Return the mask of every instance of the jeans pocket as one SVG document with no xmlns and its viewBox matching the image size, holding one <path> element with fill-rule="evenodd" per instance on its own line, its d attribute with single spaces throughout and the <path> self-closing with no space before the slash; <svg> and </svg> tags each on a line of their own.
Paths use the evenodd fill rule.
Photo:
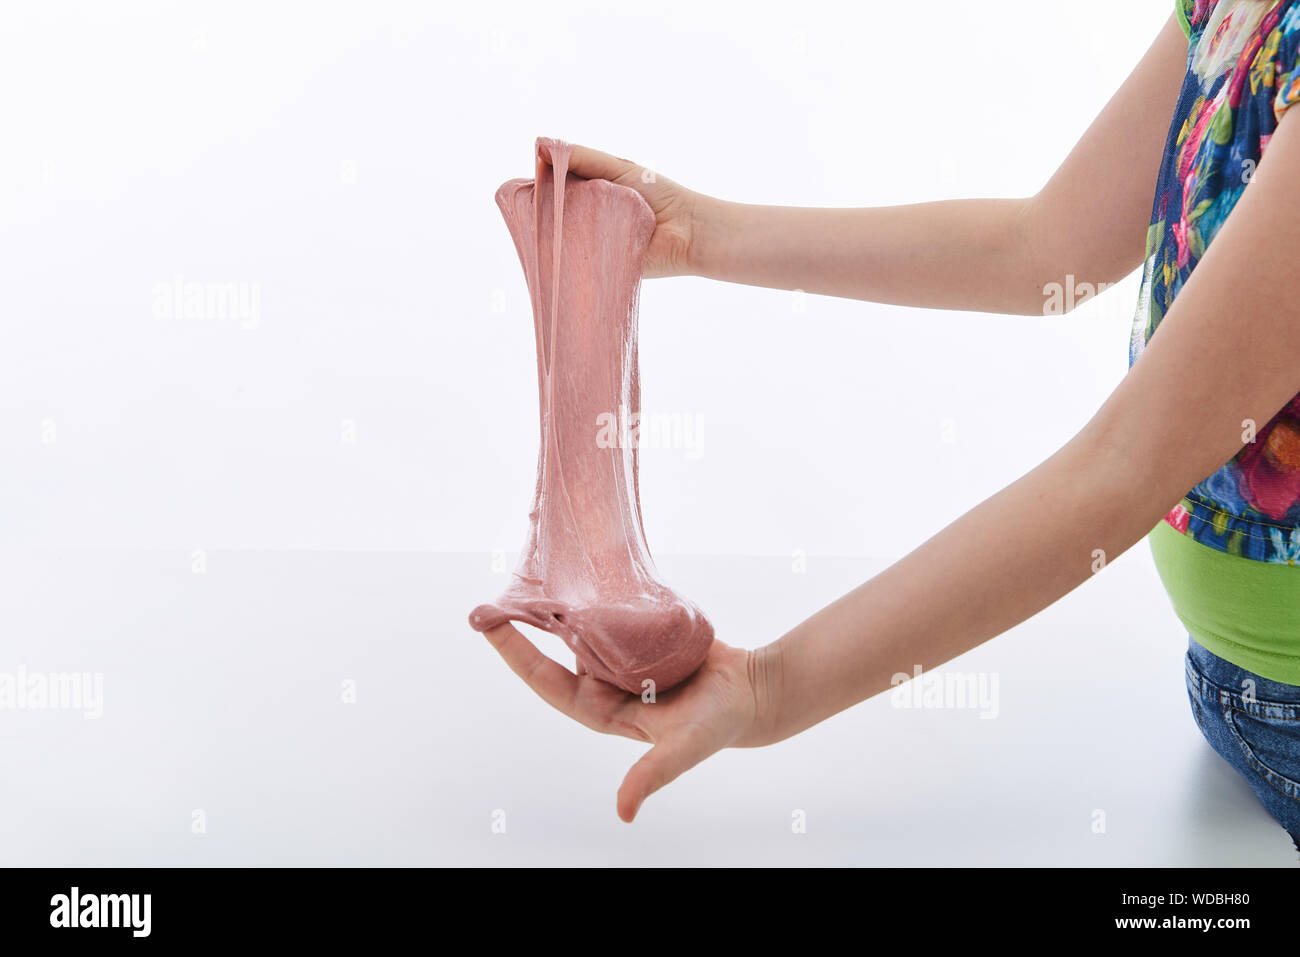
<svg viewBox="0 0 1300 957">
<path fill-rule="evenodd" d="M 1203 676 L 1189 654 L 1185 660 L 1185 682 L 1193 718 L 1202 735 L 1209 739 L 1209 733 L 1207 729 L 1205 710 L 1207 706 L 1203 696 Z"/>
<path fill-rule="evenodd" d="M 1206 735 L 1205 721 L 1203 716 L 1204 704 L 1202 700 L 1199 686 L 1194 683 L 1189 673 L 1186 683 L 1191 712 L 1195 722 L 1202 735 Z"/>
<path fill-rule="evenodd" d="M 1294 712 L 1295 704 L 1285 705 L 1265 706 L 1260 713 L 1248 714 L 1234 707 L 1229 709 L 1226 723 L 1236 740 L 1247 763 L 1277 791 L 1300 803 L 1300 717 L 1289 714 L 1285 717 L 1270 716 L 1270 710 Z"/>
</svg>

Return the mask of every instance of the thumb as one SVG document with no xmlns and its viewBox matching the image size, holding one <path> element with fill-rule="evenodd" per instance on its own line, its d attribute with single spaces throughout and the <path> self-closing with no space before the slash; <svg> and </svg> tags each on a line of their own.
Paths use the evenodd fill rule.
<svg viewBox="0 0 1300 957">
<path fill-rule="evenodd" d="M 569 163 L 569 172 L 586 179 L 603 179 L 614 181 L 641 168 L 634 163 L 588 147 L 572 145 Z M 538 156 L 548 164 L 552 163 L 549 142 L 544 140 L 538 143 Z"/>
<path fill-rule="evenodd" d="M 720 749 L 712 734 L 701 728 L 664 739 L 653 747 L 628 771 L 617 793 L 617 813 L 622 820 L 631 823 L 645 799 Z"/>
</svg>

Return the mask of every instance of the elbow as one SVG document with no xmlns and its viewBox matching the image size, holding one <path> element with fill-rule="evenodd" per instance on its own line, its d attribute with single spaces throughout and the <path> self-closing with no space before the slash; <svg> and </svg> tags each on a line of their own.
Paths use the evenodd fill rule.
<svg viewBox="0 0 1300 957">
<path fill-rule="evenodd" d="M 1072 267 L 1079 259 L 1062 243 L 1063 225 L 1047 221 L 1048 213 L 1038 195 L 1019 200 L 1012 226 L 1020 273 L 1023 277 L 1016 313 L 1025 316 L 1062 317 L 1072 312 L 1080 303 L 1078 297 L 1088 289 L 1079 287 Z"/>
<path fill-rule="evenodd" d="M 1093 236 L 1051 212 L 1050 205 L 1036 195 L 1022 201 L 1016 223 L 1027 287 L 1024 314 L 1052 318 L 1067 316 L 1118 284 L 1141 262 L 1141 249 L 1135 260 L 1130 249 L 1115 249 L 1101 237 Z"/>
</svg>

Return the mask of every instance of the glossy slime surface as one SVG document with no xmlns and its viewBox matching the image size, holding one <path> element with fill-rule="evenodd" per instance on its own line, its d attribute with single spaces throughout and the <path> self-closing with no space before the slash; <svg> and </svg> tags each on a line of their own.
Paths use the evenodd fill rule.
<svg viewBox="0 0 1300 957">
<path fill-rule="evenodd" d="M 622 430 L 599 425 L 640 413 L 637 341 L 637 308 L 642 258 L 655 227 L 654 213 L 637 191 L 602 180 L 583 180 L 568 173 L 570 147 L 556 140 L 537 140 L 552 158 L 550 165 L 538 158 L 536 180 L 511 180 L 495 194 L 525 271 L 535 325 L 540 403 L 540 454 L 529 529 L 521 560 L 507 589 L 495 602 L 476 607 L 468 619 L 475 630 L 485 631 L 513 619 L 560 636 L 591 675 L 629 691 L 665 690 L 689 677 L 702 663 L 713 640 L 713 627 L 693 603 L 677 595 L 658 579 L 641 525 L 636 444 L 618 441 Z"/>
</svg>

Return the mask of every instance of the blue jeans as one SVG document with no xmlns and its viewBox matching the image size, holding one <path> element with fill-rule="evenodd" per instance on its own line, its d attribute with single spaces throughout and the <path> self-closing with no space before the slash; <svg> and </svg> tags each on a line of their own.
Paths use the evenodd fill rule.
<svg viewBox="0 0 1300 957">
<path fill-rule="evenodd" d="M 1196 723 L 1212 748 L 1245 778 L 1267 810 L 1284 827 L 1300 851 L 1300 686 L 1286 684 L 1261 677 L 1219 658 L 1192 639 L 1186 657 L 1186 684 Z"/>
</svg>

